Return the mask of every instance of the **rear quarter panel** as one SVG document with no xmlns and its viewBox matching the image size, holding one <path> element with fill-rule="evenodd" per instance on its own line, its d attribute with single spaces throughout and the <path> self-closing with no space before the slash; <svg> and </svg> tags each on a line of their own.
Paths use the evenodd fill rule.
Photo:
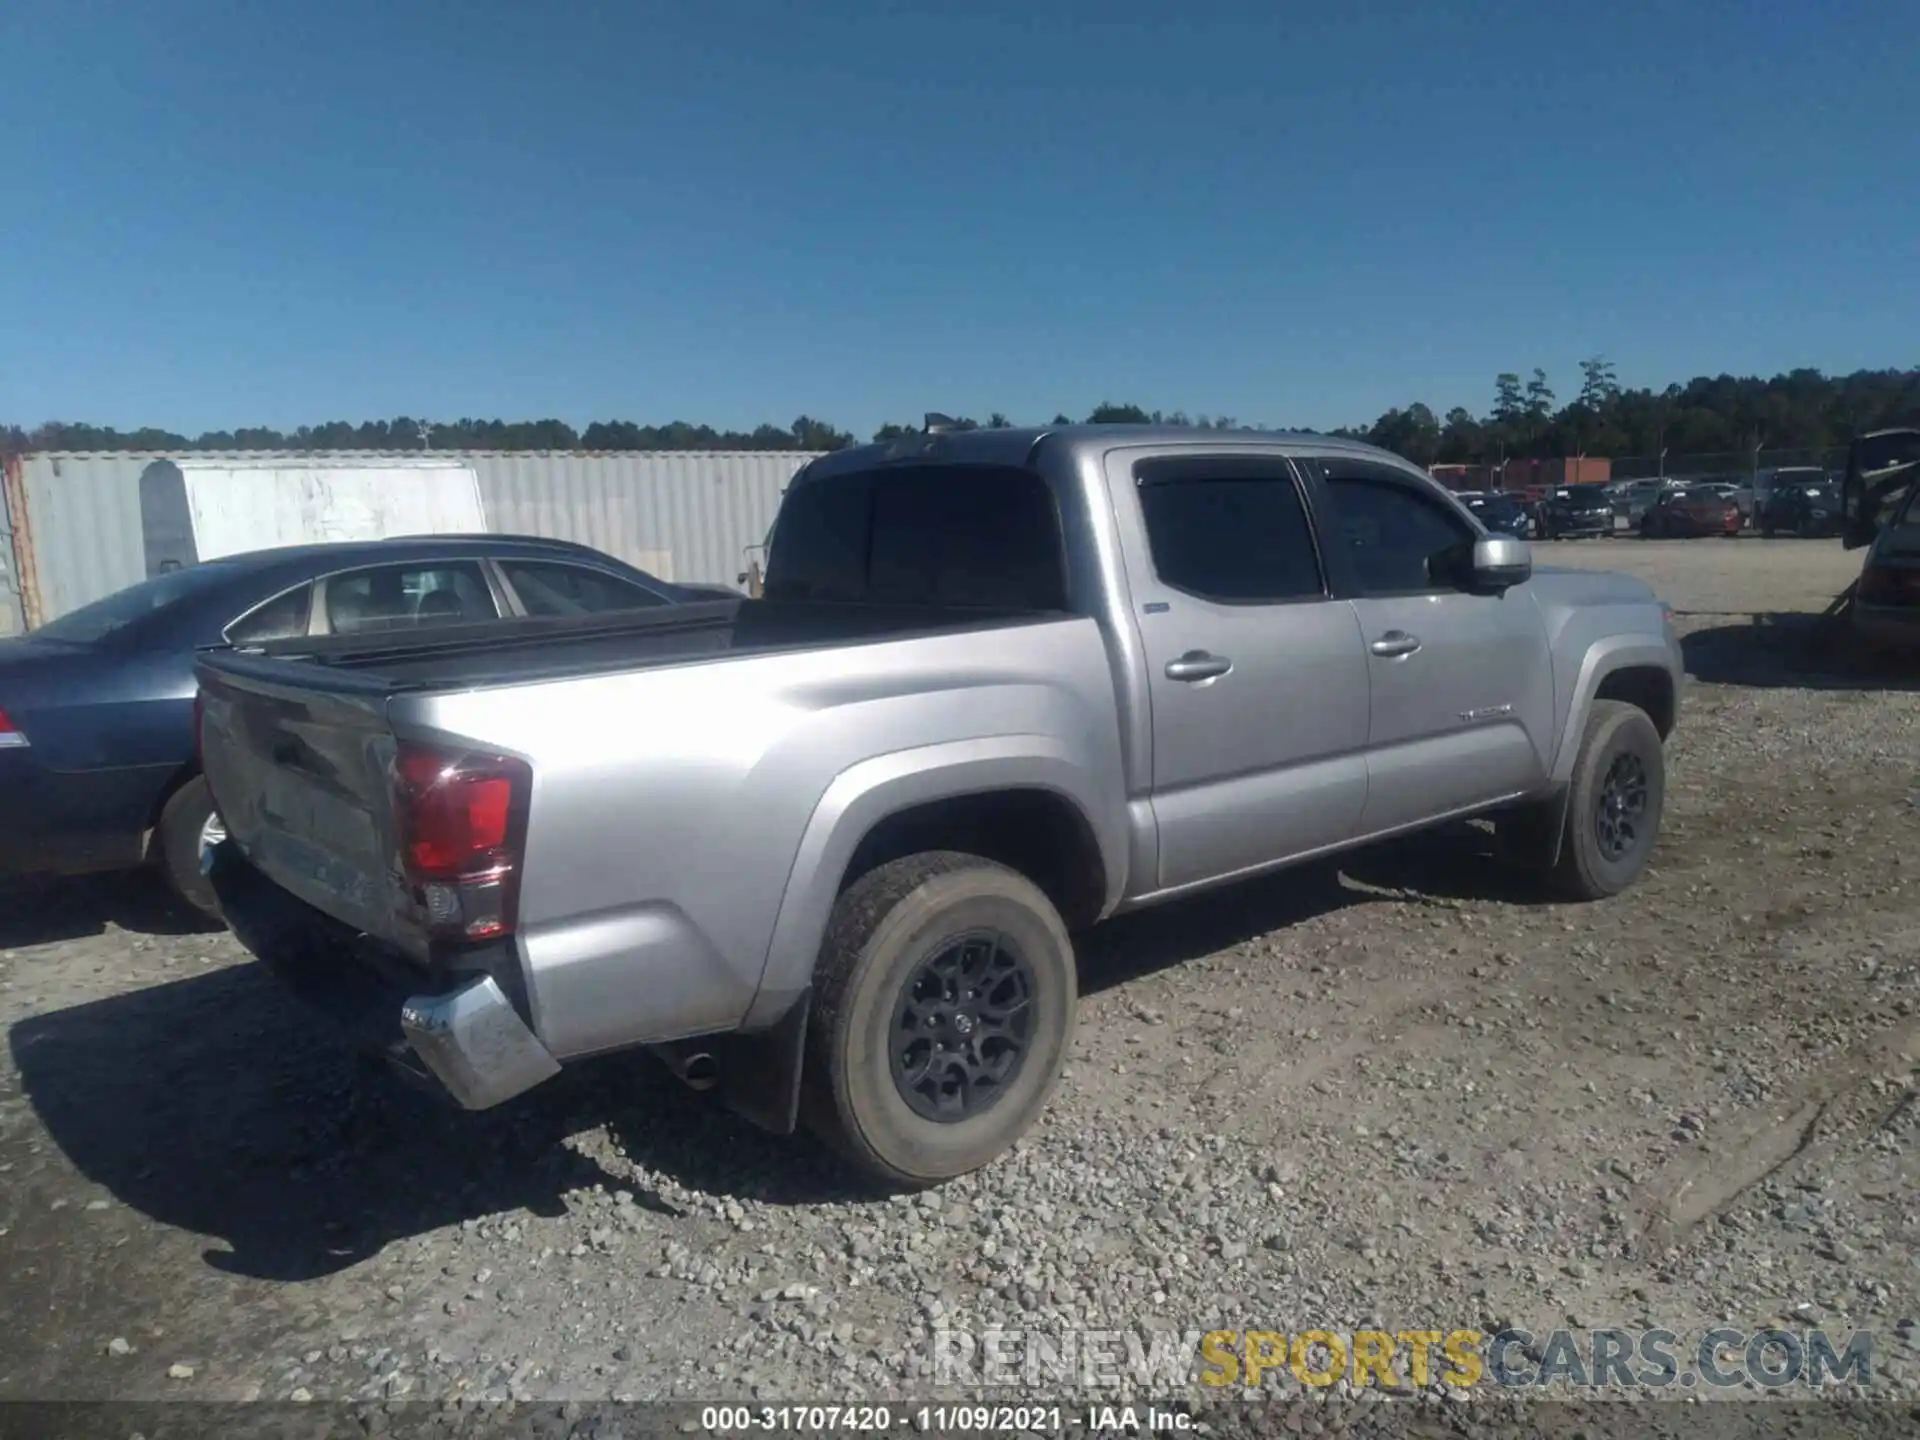
<svg viewBox="0 0 1920 1440">
<path fill-rule="evenodd" d="M 1106 858 L 1111 890 L 1125 879 L 1125 793 L 1109 659 L 1092 619 L 1061 620 L 395 701 L 395 731 L 481 742 L 526 757 L 535 772 L 518 930 L 536 1029 L 561 1058 L 770 1020 L 807 984 L 845 863 L 869 825 L 907 804 L 1017 784 L 1053 788 L 1081 807 Z"/>
<path fill-rule="evenodd" d="M 144 837 L 167 790 L 192 764 L 194 753 L 191 720 L 194 685 L 191 653 L 130 653 L 82 648 L 37 647 L 28 641 L 9 641 L 0 658 L 0 705 L 29 739 L 29 746 L 4 752 L 0 792 L 8 801 L 9 834 L 0 840 L 11 867 L 80 870 L 138 864 L 142 857 Z"/>
</svg>

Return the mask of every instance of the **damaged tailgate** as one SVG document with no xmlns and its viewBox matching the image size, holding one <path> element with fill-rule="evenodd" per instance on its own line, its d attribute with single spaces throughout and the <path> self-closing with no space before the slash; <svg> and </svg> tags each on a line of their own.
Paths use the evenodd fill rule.
<svg viewBox="0 0 1920 1440">
<path fill-rule="evenodd" d="M 199 664 L 202 767 L 230 836 L 252 864 L 288 892 L 337 920 L 420 958 L 427 954 L 427 936 L 400 865 L 394 798 L 395 737 L 387 720 L 388 688 L 373 676 L 261 656 L 228 652 L 207 654 Z"/>
</svg>

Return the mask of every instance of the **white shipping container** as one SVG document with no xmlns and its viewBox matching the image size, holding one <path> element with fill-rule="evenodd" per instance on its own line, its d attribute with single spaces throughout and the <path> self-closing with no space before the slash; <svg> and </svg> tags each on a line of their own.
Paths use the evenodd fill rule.
<svg viewBox="0 0 1920 1440">
<path fill-rule="evenodd" d="M 487 531 L 549 536 L 584 543 L 673 580 L 734 585 L 767 533 L 787 483 L 814 455 L 803 452 L 39 452 L 9 459 L 7 477 L 18 610 L 32 627 L 174 566 L 261 546 L 403 534 Z M 5 587 L 0 585 L 0 627 L 7 624 Z"/>
<path fill-rule="evenodd" d="M 199 560 L 287 545 L 364 541 L 405 535 L 484 532 L 487 528 L 477 476 L 471 465 L 456 459 L 361 465 L 289 462 L 242 462 L 184 457 L 173 463 L 180 473 Z"/>
</svg>

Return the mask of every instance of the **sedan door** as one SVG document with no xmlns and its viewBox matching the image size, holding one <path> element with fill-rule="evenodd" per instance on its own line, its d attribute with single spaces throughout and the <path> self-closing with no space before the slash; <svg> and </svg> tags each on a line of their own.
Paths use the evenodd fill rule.
<svg viewBox="0 0 1920 1440">
<path fill-rule="evenodd" d="M 1108 476 L 1147 674 L 1152 736 L 1151 800 L 1159 842 L 1158 889 L 1179 889 L 1336 845 L 1353 834 L 1366 794 L 1367 660 L 1352 607 L 1329 594 L 1299 480 L 1287 461 L 1277 456 L 1203 456 L 1119 451 L 1109 458 Z"/>
<path fill-rule="evenodd" d="M 1370 700 L 1366 747 L 1368 787 L 1359 833 L 1380 834 L 1522 794 L 1545 783 L 1553 751 L 1553 678 L 1544 622 L 1526 585 L 1497 594 L 1471 593 L 1442 578 L 1435 558 L 1475 541 L 1480 532 L 1428 482 L 1383 463 L 1333 456 L 1314 461 L 1329 567 L 1339 592 L 1351 599 L 1366 645 Z"/>
<path fill-rule="evenodd" d="M 445 626 L 496 618 L 500 611 L 482 564 L 475 558 L 436 558 L 363 567 L 330 575 L 316 582 L 315 630 L 321 634 L 343 635 Z"/>
</svg>

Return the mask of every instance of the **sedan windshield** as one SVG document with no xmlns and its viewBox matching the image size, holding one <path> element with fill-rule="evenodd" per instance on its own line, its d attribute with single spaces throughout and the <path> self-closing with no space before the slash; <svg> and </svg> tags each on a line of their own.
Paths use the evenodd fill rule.
<svg viewBox="0 0 1920 1440">
<path fill-rule="evenodd" d="M 158 613 L 207 590 L 234 575 L 235 567 L 210 561 L 164 574 L 121 590 L 61 616 L 33 630 L 34 638 L 66 644 L 86 645 L 99 643 Z"/>
</svg>

